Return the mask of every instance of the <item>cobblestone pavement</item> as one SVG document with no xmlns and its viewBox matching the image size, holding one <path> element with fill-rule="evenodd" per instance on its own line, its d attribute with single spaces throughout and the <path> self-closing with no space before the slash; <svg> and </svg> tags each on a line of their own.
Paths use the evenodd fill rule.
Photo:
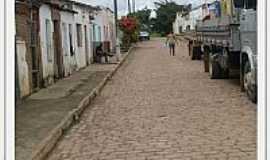
<svg viewBox="0 0 270 160">
<path fill-rule="evenodd" d="M 203 63 L 200 61 L 191 61 L 188 56 L 186 44 L 178 47 L 176 57 L 168 56 L 168 50 L 164 46 L 162 40 L 156 40 L 151 41 L 140 44 L 137 50 L 132 54 L 113 78 L 106 86 L 101 94 L 85 112 L 80 123 L 76 125 L 70 130 L 66 134 L 48 158 L 48 160 L 167 160 L 256 160 L 256 105 L 249 102 L 244 93 L 240 92 L 239 84 L 237 79 L 229 80 L 210 80 L 207 74 L 203 72 Z"/>
</svg>

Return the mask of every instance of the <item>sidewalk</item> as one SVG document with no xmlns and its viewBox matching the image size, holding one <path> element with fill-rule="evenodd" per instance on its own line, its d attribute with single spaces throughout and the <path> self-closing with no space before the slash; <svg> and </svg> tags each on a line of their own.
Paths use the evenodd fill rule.
<svg viewBox="0 0 270 160">
<path fill-rule="evenodd" d="M 58 81 L 57 83 L 47 88 L 43 89 L 27 98 L 23 103 L 16 107 L 16 160 L 22 160 L 39 159 L 46 155 L 51 149 L 64 132 L 64 131 L 70 127 L 73 122 L 77 120 L 84 108 L 88 106 L 93 98 L 98 94 L 107 81 L 121 65 L 126 58 L 128 54 L 123 54 L 120 63 L 102 64 L 93 64 L 75 73 L 69 77 Z"/>
</svg>

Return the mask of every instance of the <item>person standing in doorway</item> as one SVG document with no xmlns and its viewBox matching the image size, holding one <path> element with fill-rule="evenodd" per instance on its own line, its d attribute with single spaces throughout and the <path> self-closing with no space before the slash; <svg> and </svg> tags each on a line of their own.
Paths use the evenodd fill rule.
<svg viewBox="0 0 270 160">
<path fill-rule="evenodd" d="M 169 49 L 170 55 L 176 56 L 175 55 L 175 46 L 177 42 L 177 38 L 176 37 L 173 33 L 169 33 L 167 37 L 166 44 L 168 45 L 169 43 Z"/>
</svg>

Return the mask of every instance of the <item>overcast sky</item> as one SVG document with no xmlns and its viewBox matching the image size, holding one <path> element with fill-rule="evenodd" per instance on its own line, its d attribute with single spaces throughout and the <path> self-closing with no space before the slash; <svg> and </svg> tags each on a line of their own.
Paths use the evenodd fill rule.
<svg viewBox="0 0 270 160">
<path fill-rule="evenodd" d="M 76 0 L 79 1 L 94 5 L 100 5 L 110 7 L 112 10 L 113 8 L 113 0 Z M 155 7 L 153 2 L 158 1 L 160 0 L 136 0 L 136 9 L 141 9 L 145 7 L 146 5 L 149 8 L 153 9 Z M 118 0 L 118 4 L 119 14 L 121 15 L 125 15 L 127 12 L 127 0 Z M 174 0 L 176 3 L 180 4 L 184 4 L 193 3 L 191 4 L 196 5 L 200 4 L 206 0 Z M 132 0 L 131 1 L 132 3 Z"/>
</svg>

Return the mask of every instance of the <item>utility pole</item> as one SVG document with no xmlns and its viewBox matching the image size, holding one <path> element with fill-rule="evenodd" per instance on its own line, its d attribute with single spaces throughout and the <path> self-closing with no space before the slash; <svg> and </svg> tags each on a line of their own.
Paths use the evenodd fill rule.
<svg viewBox="0 0 270 160">
<path fill-rule="evenodd" d="M 133 4 L 133 13 L 137 12 L 136 11 L 136 5 L 135 0 L 132 0 Z"/>
<path fill-rule="evenodd" d="M 118 31 L 118 9 L 117 0 L 114 0 L 114 8 L 115 24 L 115 30 L 116 46 L 115 45 L 116 57 L 118 63 L 120 60 L 121 53 L 120 52 L 120 43 Z"/>
<path fill-rule="evenodd" d="M 130 0 L 128 0 L 128 12 L 130 15 L 131 11 L 131 5 Z"/>
</svg>

